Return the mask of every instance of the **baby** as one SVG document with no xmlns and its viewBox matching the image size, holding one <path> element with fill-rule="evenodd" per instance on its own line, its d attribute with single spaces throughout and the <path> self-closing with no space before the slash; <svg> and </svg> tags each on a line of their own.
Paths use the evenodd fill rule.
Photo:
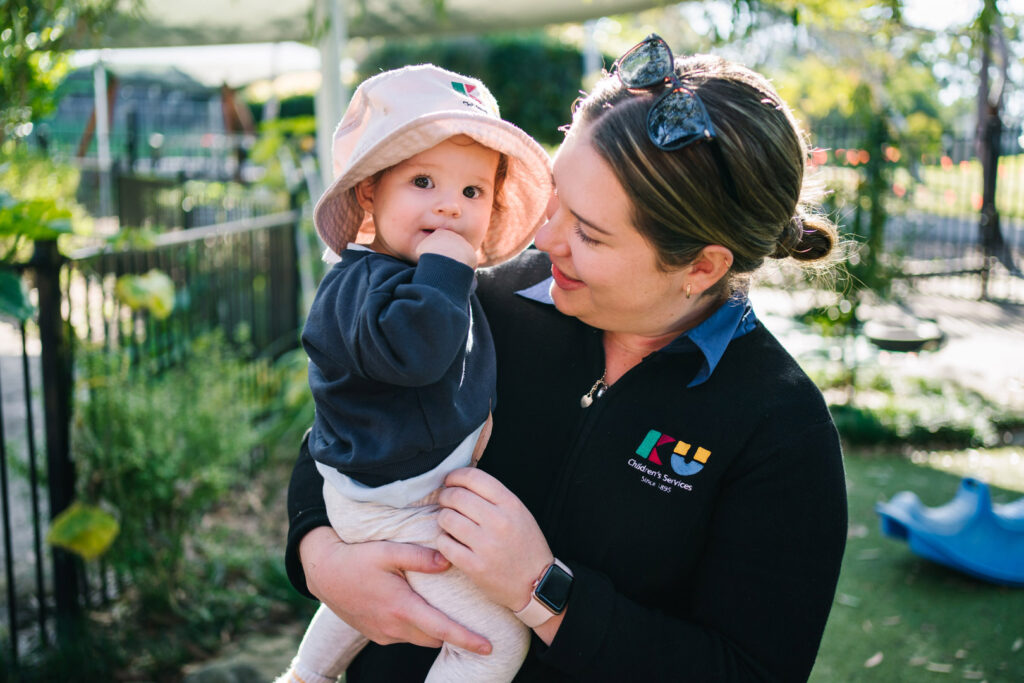
<svg viewBox="0 0 1024 683">
<path fill-rule="evenodd" d="M 315 207 L 314 222 L 322 239 L 340 258 L 321 281 L 301 338 L 310 359 L 309 379 L 317 411 L 307 444 L 324 479 L 324 496 L 331 524 L 345 543 L 390 540 L 436 548 L 438 493 L 448 472 L 476 463 L 487 441 L 495 398 L 494 344 L 475 292 L 475 267 L 503 262 L 527 246 L 541 221 L 550 192 L 550 161 L 545 151 L 523 131 L 500 118 L 495 100 L 481 82 L 428 64 L 381 73 L 360 84 L 333 138 L 335 180 Z M 454 568 L 440 574 L 409 573 L 409 584 L 432 605 L 493 643 L 488 657 L 444 644 L 427 681 L 511 681 L 529 646 L 529 631 L 509 610 L 489 602 L 461 572 Z M 368 640 L 322 605 L 310 625 L 289 671 L 278 681 L 292 683 L 334 682 Z"/>
</svg>

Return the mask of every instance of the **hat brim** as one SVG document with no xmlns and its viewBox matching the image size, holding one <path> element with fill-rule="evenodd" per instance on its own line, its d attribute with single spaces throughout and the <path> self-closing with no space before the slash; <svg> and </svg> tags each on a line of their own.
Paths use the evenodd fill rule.
<svg viewBox="0 0 1024 683">
<path fill-rule="evenodd" d="M 399 163 L 456 135 L 467 135 L 483 145 L 507 155 L 509 165 L 501 196 L 502 211 L 495 214 L 481 248 L 481 266 L 494 265 L 507 260 L 527 247 L 542 222 L 551 191 L 550 159 L 546 151 L 525 132 L 508 122 L 461 111 L 440 111 L 418 118 L 397 129 L 353 159 L 323 194 L 314 208 L 314 222 L 321 238 L 329 248 L 338 253 L 361 232 L 372 234 L 372 229 L 352 190 L 360 181 Z"/>
</svg>

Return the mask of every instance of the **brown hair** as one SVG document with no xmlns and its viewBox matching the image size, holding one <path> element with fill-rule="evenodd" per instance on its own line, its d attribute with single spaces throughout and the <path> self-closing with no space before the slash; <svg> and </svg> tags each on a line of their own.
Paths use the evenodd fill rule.
<svg viewBox="0 0 1024 683">
<path fill-rule="evenodd" d="M 608 163 L 631 200 L 634 225 L 657 252 L 662 268 L 671 269 L 689 265 L 706 245 L 719 244 L 733 252 L 733 266 L 711 293 L 721 297 L 746 286 L 747 278 L 769 257 L 818 263 L 827 260 L 838 240 L 834 223 L 811 208 L 803 182 L 808 149 L 792 113 L 765 78 L 743 66 L 708 54 L 676 58 L 675 69 L 682 84 L 700 96 L 717 134 L 715 140 L 697 142 L 671 152 L 659 149 L 648 139 L 646 121 L 649 109 L 663 90 L 628 91 L 615 75 L 606 75 L 591 94 L 576 102 L 573 122 L 587 124 L 594 148 Z M 718 145 L 735 190 L 726 190 L 711 145 Z"/>
</svg>

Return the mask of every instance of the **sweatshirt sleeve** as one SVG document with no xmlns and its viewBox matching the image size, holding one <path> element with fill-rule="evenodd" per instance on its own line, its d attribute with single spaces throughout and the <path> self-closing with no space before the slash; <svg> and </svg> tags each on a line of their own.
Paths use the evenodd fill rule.
<svg viewBox="0 0 1024 683">
<path fill-rule="evenodd" d="M 672 616 L 627 599 L 602 572 L 567 561 L 576 576 L 564 621 L 549 648 L 535 640 L 542 661 L 581 680 L 789 681 L 806 680 L 811 672 L 835 591 L 847 530 L 845 487 L 838 438 L 830 421 L 809 427 L 786 443 L 787 458 L 762 458 L 761 465 L 725 483 L 698 569 L 680 589 L 692 593 L 692 608 L 689 614 Z M 643 567 L 636 567 L 636 581 L 643 581 Z"/>
<path fill-rule="evenodd" d="M 312 361 L 321 369 L 336 366 L 352 369 L 360 375 L 383 383 L 410 387 L 430 385 L 443 376 L 465 345 L 470 325 L 469 297 L 474 277 L 474 270 L 455 260 L 435 254 L 424 254 L 413 269 L 397 262 L 393 269 L 367 258 L 352 266 L 341 276 L 325 280 L 318 293 L 303 333 L 303 342 Z"/>
</svg>

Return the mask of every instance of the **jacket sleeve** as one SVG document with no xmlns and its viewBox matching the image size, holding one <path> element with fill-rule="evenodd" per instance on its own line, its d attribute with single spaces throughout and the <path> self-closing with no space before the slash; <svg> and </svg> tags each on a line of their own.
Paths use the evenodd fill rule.
<svg viewBox="0 0 1024 683">
<path fill-rule="evenodd" d="M 323 369 L 334 364 L 354 369 L 361 376 L 388 384 L 411 387 L 428 385 L 439 381 L 465 346 L 470 325 L 469 297 L 474 277 L 473 269 L 452 259 L 434 254 L 424 254 L 414 269 L 387 270 L 366 267 L 367 259 L 352 267 L 357 271 L 342 280 L 327 283 L 313 309 L 323 311 L 318 315 L 311 315 L 303 334 L 303 342 L 313 362 Z M 338 347 L 338 340 L 344 340 L 344 349 Z"/>
<path fill-rule="evenodd" d="M 762 464 L 724 484 L 697 571 L 679 588 L 693 595 L 689 614 L 673 615 L 637 604 L 621 594 L 601 572 L 567 561 L 576 577 L 563 623 L 550 646 L 538 653 L 544 662 L 581 680 L 798 681 L 809 677 L 834 595 L 847 532 L 845 485 L 838 439 L 831 421 L 811 426 L 784 446 L 791 457 L 761 459 Z M 636 567 L 636 581 L 643 581 L 643 567 Z"/>
<path fill-rule="evenodd" d="M 289 523 L 285 555 L 285 563 L 287 575 L 292 584 L 299 593 L 312 599 L 316 599 L 308 590 L 304 571 L 299 559 L 298 544 L 307 533 L 317 527 L 330 525 L 323 497 L 323 479 L 317 469 L 308 449 L 308 430 L 301 443 L 299 456 L 293 469 L 288 489 L 287 504 Z"/>
</svg>

